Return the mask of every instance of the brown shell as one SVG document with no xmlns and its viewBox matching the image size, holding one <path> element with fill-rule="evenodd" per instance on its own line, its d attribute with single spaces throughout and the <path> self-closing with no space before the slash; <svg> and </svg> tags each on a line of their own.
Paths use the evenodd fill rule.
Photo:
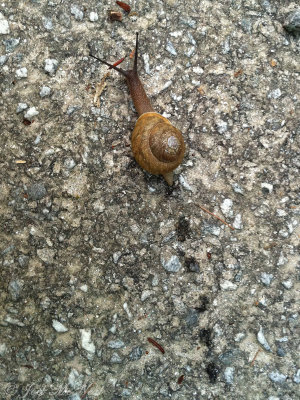
<svg viewBox="0 0 300 400">
<path fill-rule="evenodd" d="M 137 121 L 131 137 L 131 145 L 134 156 L 136 160 L 142 168 L 151 173 L 157 175 L 166 175 L 172 171 L 182 162 L 185 151 L 185 145 L 181 132 L 170 123 L 166 118 L 155 112 L 149 112 L 141 115 Z M 170 183 L 167 178 L 168 183 Z"/>
</svg>

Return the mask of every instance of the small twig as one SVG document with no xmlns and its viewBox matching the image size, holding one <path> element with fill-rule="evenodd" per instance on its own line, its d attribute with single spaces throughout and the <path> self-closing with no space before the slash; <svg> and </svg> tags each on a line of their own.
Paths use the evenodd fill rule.
<svg viewBox="0 0 300 400">
<path fill-rule="evenodd" d="M 251 368 L 253 366 L 256 359 L 258 355 L 261 350 L 260 347 L 255 354 L 253 359 L 250 364 Z"/>
<path fill-rule="evenodd" d="M 92 383 L 81 396 L 80 398 L 83 400 L 86 396 L 90 390 L 95 384 L 96 383 Z"/>
<path fill-rule="evenodd" d="M 214 214 L 204 207 L 198 204 L 197 204 L 201 209 L 211 215 L 216 218 L 231 229 L 234 230 L 236 229 L 234 228 L 229 224 L 225 221 L 216 215 Z"/>
</svg>

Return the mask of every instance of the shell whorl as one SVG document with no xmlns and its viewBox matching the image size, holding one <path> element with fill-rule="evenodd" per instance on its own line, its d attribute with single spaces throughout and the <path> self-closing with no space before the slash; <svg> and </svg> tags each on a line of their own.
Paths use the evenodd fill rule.
<svg viewBox="0 0 300 400">
<path fill-rule="evenodd" d="M 166 175 L 172 171 L 181 163 L 184 156 L 185 146 L 181 132 L 170 123 L 166 118 L 155 112 L 149 112 L 141 115 L 138 119 L 131 137 L 131 145 L 134 156 L 136 160 L 142 168 L 151 173 L 157 175 Z"/>
</svg>

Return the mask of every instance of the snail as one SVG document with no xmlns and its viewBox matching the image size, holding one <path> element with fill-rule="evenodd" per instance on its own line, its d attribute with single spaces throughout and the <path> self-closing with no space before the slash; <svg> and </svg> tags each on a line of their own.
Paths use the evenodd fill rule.
<svg viewBox="0 0 300 400">
<path fill-rule="evenodd" d="M 112 68 L 125 76 L 133 102 L 139 117 L 131 136 L 131 146 L 134 157 L 140 166 L 147 171 L 155 175 L 162 175 L 169 185 L 173 185 L 173 170 L 182 162 L 185 151 L 185 144 L 183 138 L 182 133 L 170 123 L 168 119 L 155 112 L 139 78 L 137 69 L 138 53 L 138 33 L 136 33 L 136 38 L 135 55 L 133 69 L 125 70 L 96 57 L 90 53 L 90 56 Z"/>
</svg>

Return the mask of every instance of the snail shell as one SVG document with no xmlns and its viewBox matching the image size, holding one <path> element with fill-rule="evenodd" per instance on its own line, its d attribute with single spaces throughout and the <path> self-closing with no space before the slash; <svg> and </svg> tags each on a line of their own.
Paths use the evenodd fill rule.
<svg viewBox="0 0 300 400">
<path fill-rule="evenodd" d="M 163 175 L 168 184 L 172 186 L 173 180 L 173 170 L 182 162 L 185 151 L 185 144 L 181 132 L 170 123 L 168 119 L 155 112 L 146 112 L 139 117 L 137 121 L 131 137 L 131 145 L 134 157 L 140 166 L 147 171 L 155 175 Z"/>
</svg>

